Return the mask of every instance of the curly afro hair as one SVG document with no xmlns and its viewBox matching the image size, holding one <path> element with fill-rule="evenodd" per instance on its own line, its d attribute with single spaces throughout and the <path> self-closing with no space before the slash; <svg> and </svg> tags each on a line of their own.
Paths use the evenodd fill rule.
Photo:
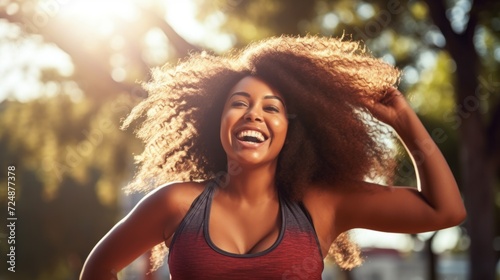
<svg viewBox="0 0 500 280">
<path fill-rule="evenodd" d="M 395 160 L 391 157 L 390 148 L 383 144 L 380 137 L 391 136 L 387 129 L 377 123 L 366 108 L 372 102 L 382 100 L 389 88 L 397 85 L 401 74 L 396 68 L 372 56 L 360 43 L 341 39 L 311 36 L 300 37 L 280 36 L 256 42 L 241 50 L 235 50 L 221 56 L 212 55 L 205 52 L 194 54 L 174 65 L 167 65 L 152 71 L 152 80 L 143 85 L 150 95 L 135 107 L 123 123 L 123 128 L 127 127 L 135 120 L 143 121 L 135 133 L 146 144 L 143 153 L 136 157 L 138 168 L 134 180 L 126 187 L 127 191 L 146 191 L 169 181 L 208 180 L 227 170 L 227 159 L 219 138 L 220 118 L 228 92 L 238 81 L 249 75 L 258 77 L 280 92 L 285 98 L 289 119 L 287 139 L 280 154 L 276 174 L 276 185 L 281 193 L 290 199 L 299 201 L 305 189 L 313 182 L 326 182 L 334 188 L 339 181 L 385 178 L 389 181 L 394 174 Z M 340 267 L 350 268 L 360 263 L 359 252 L 344 233 L 333 242 L 329 255 L 333 256 Z"/>
</svg>

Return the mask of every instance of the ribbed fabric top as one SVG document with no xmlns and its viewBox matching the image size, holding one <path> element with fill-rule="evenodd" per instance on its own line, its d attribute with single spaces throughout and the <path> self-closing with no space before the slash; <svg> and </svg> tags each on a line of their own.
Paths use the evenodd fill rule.
<svg viewBox="0 0 500 280">
<path fill-rule="evenodd" d="M 323 268 L 323 261 L 318 239 L 307 211 L 299 204 L 280 197 L 281 224 L 279 237 L 271 247 L 261 252 L 249 254 L 237 254 L 224 251 L 212 243 L 209 235 L 208 224 L 211 205 L 216 185 L 209 183 L 204 190 L 194 201 L 175 233 L 170 246 L 168 262 L 172 280 L 184 280 L 207 279 L 220 280 L 233 279 L 237 280 L 250 279 L 307 279 L 316 280 L 320 279 Z"/>
</svg>

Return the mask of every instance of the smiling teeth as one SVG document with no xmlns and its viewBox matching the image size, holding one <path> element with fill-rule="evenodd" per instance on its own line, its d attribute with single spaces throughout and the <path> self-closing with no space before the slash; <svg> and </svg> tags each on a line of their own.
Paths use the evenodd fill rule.
<svg viewBox="0 0 500 280">
<path fill-rule="evenodd" d="M 246 130 L 242 131 L 237 134 L 237 138 L 239 139 L 243 139 L 245 137 L 253 137 L 257 139 L 261 142 L 264 142 L 265 140 L 265 138 L 263 134 L 257 131 L 249 130 Z"/>
</svg>

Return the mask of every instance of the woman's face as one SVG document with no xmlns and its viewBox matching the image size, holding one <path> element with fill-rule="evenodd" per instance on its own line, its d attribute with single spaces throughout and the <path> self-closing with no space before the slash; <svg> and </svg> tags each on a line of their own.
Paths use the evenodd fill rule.
<svg viewBox="0 0 500 280">
<path fill-rule="evenodd" d="M 225 103 L 221 119 L 221 125 L 220 136 L 223 147 L 229 160 L 234 160 L 243 165 L 257 165 L 276 161 L 285 141 L 288 125 L 285 105 L 281 94 L 276 91 L 263 81 L 256 77 L 248 76 L 241 80 L 230 90 Z"/>
</svg>

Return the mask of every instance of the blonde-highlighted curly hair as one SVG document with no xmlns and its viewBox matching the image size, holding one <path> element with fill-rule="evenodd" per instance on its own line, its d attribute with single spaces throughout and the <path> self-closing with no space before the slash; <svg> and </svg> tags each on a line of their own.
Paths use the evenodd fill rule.
<svg viewBox="0 0 500 280">
<path fill-rule="evenodd" d="M 285 99 L 290 120 L 286 141 L 280 154 L 276 174 L 276 185 L 281 193 L 291 199 L 299 201 L 304 190 L 313 182 L 327 182 L 333 187 L 336 182 L 347 180 L 363 180 L 377 176 L 391 178 L 395 161 L 389 155 L 388 148 L 381 144 L 379 137 L 388 131 L 380 126 L 373 125 L 372 118 L 366 108 L 372 102 L 381 100 L 389 89 L 399 82 L 400 72 L 392 66 L 370 55 L 360 43 L 341 39 L 311 36 L 298 37 L 280 36 L 256 42 L 241 50 L 236 50 L 220 56 L 203 53 L 194 54 L 175 65 L 167 65 L 152 71 L 152 80 L 143 85 L 150 95 L 134 108 L 123 124 L 124 129 L 135 120 L 143 121 L 135 133 L 145 144 L 145 150 L 136 159 L 139 165 L 135 178 L 127 187 L 128 191 L 149 190 L 166 182 L 190 180 L 207 180 L 227 170 L 227 159 L 219 139 L 220 117 L 229 90 L 240 80 L 249 75 L 257 76 L 280 92 Z M 359 251 L 346 234 L 342 234 L 333 243 L 329 253 L 340 267 L 351 268 L 360 263 Z M 156 255 L 155 260 L 162 259 Z"/>
</svg>

